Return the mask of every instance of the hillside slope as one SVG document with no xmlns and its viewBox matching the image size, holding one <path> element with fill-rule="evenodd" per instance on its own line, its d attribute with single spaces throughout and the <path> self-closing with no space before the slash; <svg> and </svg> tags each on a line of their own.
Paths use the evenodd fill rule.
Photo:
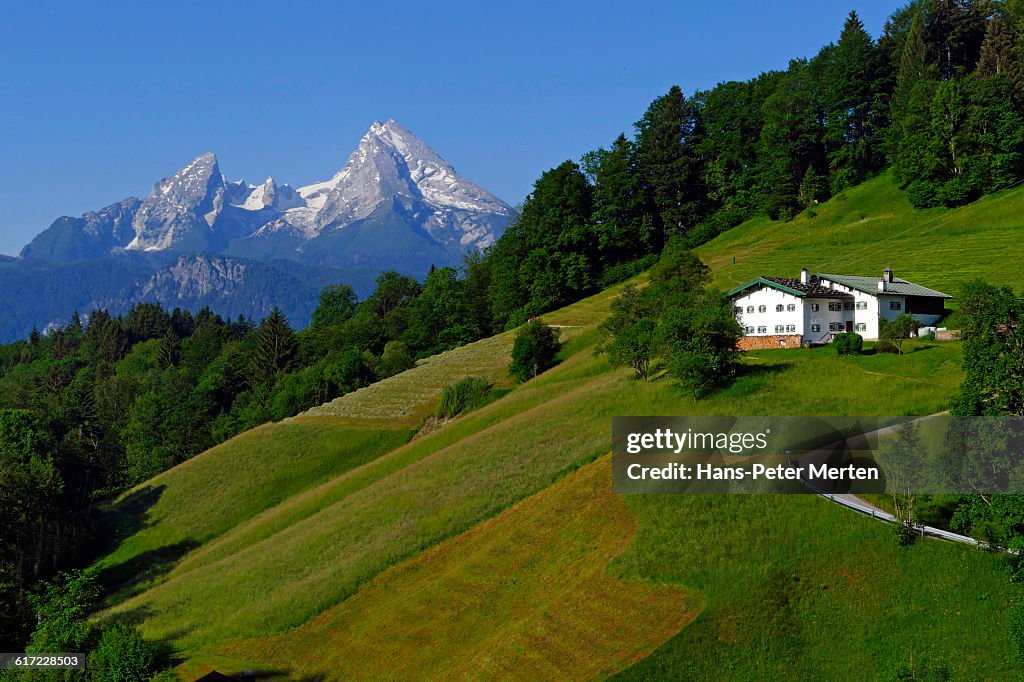
<svg viewBox="0 0 1024 682">
<path fill-rule="evenodd" d="M 469 601 L 461 618 L 451 623 L 433 580 L 468 581 L 537 628 L 537 604 L 550 596 L 551 573 L 503 567 L 466 547 L 511 549 L 500 537 L 513 531 L 542 533 L 536 513 L 578 478 L 565 476 L 608 452 L 610 417 L 634 414 L 924 414 L 944 409 L 961 380 L 959 344 L 916 343 L 905 357 L 881 354 L 839 358 L 829 349 L 761 351 L 745 356 L 744 371 L 731 387 L 700 403 L 682 396 L 669 381 L 639 382 L 593 354 L 596 329 L 616 291 L 608 291 L 547 316 L 548 322 L 572 326 L 560 365 L 483 408 L 413 442 L 382 447 L 330 478 L 309 477 L 305 485 L 241 514 L 216 532 L 187 536 L 159 529 L 184 528 L 184 510 L 167 507 L 147 522 L 151 551 L 189 539 L 192 544 L 143 591 L 115 604 L 104 616 L 127 615 L 139 621 L 145 636 L 165 641 L 182 655 L 191 673 L 203 662 L 228 670 L 250 667 L 296 677 L 315 673 L 335 678 L 332 667 L 315 670 L 311 659 L 330 661 L 342 641 L 356 653 L 382 635 L 416 649 L 420 669 L 450 672 L 452 660 L 471 660 L 483 666 L 464 673 L 486 676 L 487 661 L 473 656 L 481 640 L 457 634 L 480 626 Z M 1009 591 L 1001 558 L 934 541 L 901 551 L 886 528 L 811 496 L 718 497 L 676 496 L 613 498 L 585 485 L 571 499 L 598 516 L 583 525 L 552 522 L 540 548 L 524 540 L 517 548 L 544 565 L 581 561 L 576 570 L 620 586 L 626 600 L 635 581 L 687 588 L 687 604 L 704 606 L 698 617 L 637 664 L 637 653 L 657 644 L 643 628 L 602 649 L 591 669 L 566 667 L 568 677 L 592 677 L 628 667 L 624 676 L 669 675 L 793 678 L 824 670 L 837 679 L 880 675 L 914 651 L 937 651 L 959 673 L 1004 678 L 1016 663 L 1005 622 Z M 1014 192 L 961 210 L 923 216 L 952 218 L 942 239 L 928 239 L 930 225 L 909 227 L 913 214 L 899 205 L 890 181 L 883 176 L 789 224 L 752 220 L 701 249 L 721 284 L 799 266 L 857 273 L 887 234 L 881 222 L 849 216 L 848 203 L 890 207 L 886 221 L 907 225 L 876 258 L 911 279 L 956 292 L 963 278 L 987 272 L 1000 281 L 1024 281 L 1024 268 L 1008 261 L 992 263 L 976 232 L 959 221 L 990 215 L 989 239 L 1012 239 Z M 428 411 L 445 376 L 452 383 L 468 373 L 455 351 L 430 362 L 430 391 L 411 381 L 355 394 L 310 416 L 263 428 L 283 454 L 306 427 L 353 429 L 361 418 L 370 434 L 390 423 L 408 430 Z M 635 518 L 637 532 L 629 545 L 603 545 L 611 507 L 624 501 Z M 556 627 L 551 652 L 600 643 L 607 633 Z M 601 624 L 599 598 L 575 611 L 580 623 Z M 545 657 L 542 641 L 524 634 L 518 655 Z M 244 467 L 213 475 L 228 488 L 253 475 Z M 188 468 L 179 466 L 156 484 L 190 486 Z M 958 253 L 957 274 L 933 262 Z M 513 621 L 497 617 L 492 632 L 514 632 Z M 839 243 L 833 261 L 810 259 Z M 580 585 L 566 588 L 569 602 L 587 593 Z M 388 671 L 386 658 L 366 659 L 377 671 Z M 931 244 L 931 255 L 911 252 L 914 244 Z M 522 678 L 540 670 L 525 664 L 515 670 Z M 393 607 L 395 594 L 406 594 L 401 611 Z M 212 460 L 227 456 L 216 449 L 202 456 Z M 396 413 L 374 419 L 389 404 Z"/>
<path fill-rule="evenodd" d="M 714 269 L 715 283 L 725 290 L 761 275 L 797 277 L 803 266 L 814 272 L 831 272 L 880 276 L 885 267 L 892 267 L 897 275 L 956 296 L 963 283 L 978 277 L 1024 290 L 1024 267 L 1014 255 L 1024 237 L 1024 186 L 987 196 L 957 209 L 914 210 L 888 173 L 847 191 L 786 223 L 756 218 L 726 232 L 697 250 L 702 259 Z M 957 308 L 956 297 L 948 305 Z"/>
</svg>

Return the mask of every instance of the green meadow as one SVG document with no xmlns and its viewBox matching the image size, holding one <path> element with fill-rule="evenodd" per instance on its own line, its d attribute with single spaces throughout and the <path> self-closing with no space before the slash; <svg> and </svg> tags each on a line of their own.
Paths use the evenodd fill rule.
<svg viewBox="0 0 1024 682">
<path fill-rule="evenodd" d="M 596 678 L 618 673 L 627 678 L 870 679 L 913 656 L 935 656 L 947 661 L 959 677 L 1004 678 L 1018 661 L 1004 621 L 1011 594 L 1003 558 L 931 539 L 900 549 L 890 528 L 813 496 L 684 496 L 614 497 L 598 484 L 610 441 L 610 418 L 619 415 L 925 415 L 945 409 L 961 380 L 959 343 L 910 342 L 904 356 L 876 353 L 840 358 L 829 348 L 755 351 L 745 355 L 741 374 L 729 388 L 696 403 L 665 378 L 643 383 L 594 354 L 597 328 L 619 286 L 544 317 L 562 328 L 565 343 L 558 366 L 431 433 L 409 440 L 446 386 L 472 374 L 504 381 L 511 334 L 432 358 L 415 369 L 281 424 L 261 427 L 156 478 L 116 503 L 107 516 L 126 537 L 100 565 L 121 577 L 153 556 L 167 557 L 132 588 L 118 591 L 101 618 L 127 617 L 175 651 L 187 679 L 213 667 L 226 672 L 252 668 L 296 678 L 401 678 L 425 670 L 435 677 Z M 872 273 L 890 264 L 900 276 L 955 294 L 963 280 L 980 275 L 1021 287 L 1024 268 L 1001 258 L 1014 236 L 1014 191 L 953 211 L 913 212 L 884 175 L 787 224 L 752 220 L 700 249 L 722 287 L 762 274 L 792 275 L 803 265 L 818 271 Z M 393 649 L 373 649 L 385 633 L 389 642 L 417 650 L 406 668 Z M 339 667 L 339 650 L 366 664 L 364 669 Z M 613 617 L 618 598 L 630 619 Z M 585 667 L 570 652 L 587 652 Z M 572 582 L 569 571 L 592 579 Z"/>
<path fill-rule="evenodd" d="M 1024 199 L 1024 188 L 1015 188 L 988 196 L 958 209 L 914 210 L 888 173 L 847 191 L 786 223 L 774 222 L 766 218 L 756 218 L 726 232 L 697 251 L 714 270 L 716 284 L 726 290 L 761 275 L 797 277 L 802 267 L 818 272 L 880 276 L 884 268 L 890 265 L 898 276 L 956 296 L 964 282 L 978 278 L 1024 290 L 1024 268 L 1017 257 L 1024 233 L 1024 213 L 1019 209 Z M 948 305 L 957 308 L 956 298 Z"/>
</svg>

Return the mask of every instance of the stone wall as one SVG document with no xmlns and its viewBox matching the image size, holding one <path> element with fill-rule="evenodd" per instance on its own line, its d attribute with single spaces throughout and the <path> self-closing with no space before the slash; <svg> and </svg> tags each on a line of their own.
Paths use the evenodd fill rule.
<svg viewBox="0 0 1024 682">
<path fill-rule="evenodd" d="M 801 335 L 765 335 L 763 336 L 747 336 L 741 337 L 737 345 L 740 350 L 755 350 L 784 347 L 789 348 L 797 348 L 801 347 Z"/>
</svg>

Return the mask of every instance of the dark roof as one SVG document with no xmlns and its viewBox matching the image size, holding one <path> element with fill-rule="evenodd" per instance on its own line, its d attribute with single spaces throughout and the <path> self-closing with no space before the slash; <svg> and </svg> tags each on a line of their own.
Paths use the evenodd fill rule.
<svg viewBox="0 0 1024 682">
<path fill-rule="evenodd" d="M 853 299 L 851 294 L 820 285 L 818 282 L 802 283 L 799 279 L 775 277 L 759 277 L 726 293 L 726 296 L 731 297 L 759 284 L 773 288 L 798 297 L 842 299 Z"/>
<path fill-rule="evenodd" d="M 891 294 L 912 296 L 935 297 L 946 299 L 952 298 L 952 296 L 908 281 L 898 277 L 894 277 L 892 282 L 887 283 L 886 291 L 881 292 L 877 289 L 879 277 L 844 275 L 820 273 L 815 275 L 816 278 L 828 280 L 844 285 L 856 290 L 875 295 L 882 294 Z"/>
<path fill-rule="evenodd" d="M 195 682 L 236 682 L 235 678 L 233 678 L 213 670 L 205 675 L 197 679 Z"/>
</svg>

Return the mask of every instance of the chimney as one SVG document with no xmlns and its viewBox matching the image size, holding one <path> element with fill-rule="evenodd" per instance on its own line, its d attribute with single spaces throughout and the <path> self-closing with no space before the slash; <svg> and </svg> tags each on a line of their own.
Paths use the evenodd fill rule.
<svg viewBox="0 0 1024 682">
<path fill-rule="evenodd" d="M 877 288 L 879 292 L 883 292 L 887 291 L 887 283 L 884 277 L 879 279 L 877 284 Z"/>
<path fill-rule="evenodd" d="M 892 283 L 894 274 L 893 270 L 890 266 L 884 269 L 883 278 L 886 283 Z"/>
<path fill-rule="evenodd" d="M 809 284 L 809 272 L 807 268 L 802 268 L 801 273 L 800 280 L 802 284 Z"/>
</svg>

